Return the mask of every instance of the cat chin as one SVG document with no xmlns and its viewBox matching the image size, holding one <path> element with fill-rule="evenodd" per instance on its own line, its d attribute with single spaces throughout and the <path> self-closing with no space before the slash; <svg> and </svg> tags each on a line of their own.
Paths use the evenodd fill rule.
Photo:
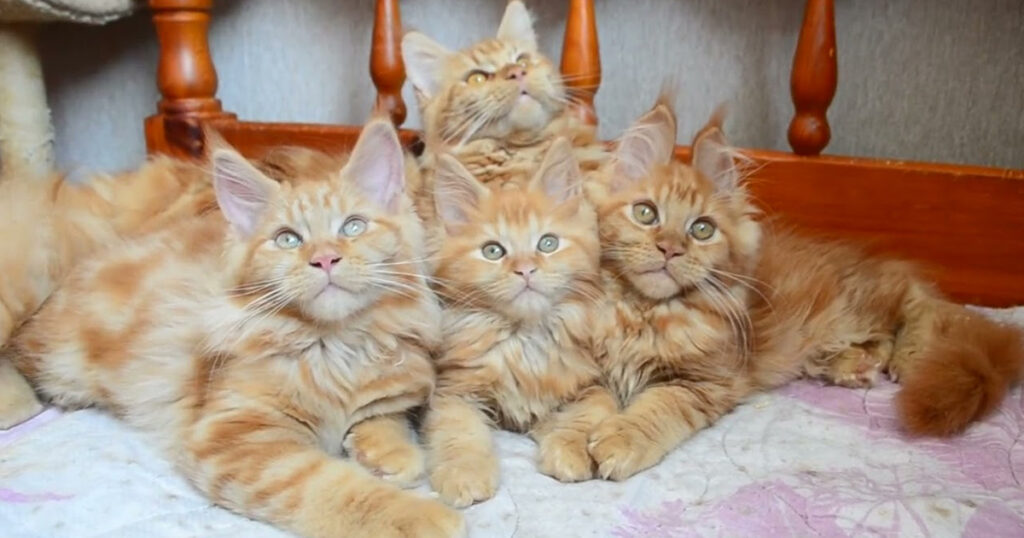
<svg viewBox="0 0 1024 538">
<path fill-rule="evenodd" d="M 517 100 L 506 118 L 506 120 L 512 131 L 539 131 L 544 129 L 551 120 L 551 116 L 540 101 L 532 97 L 526 96 L 516 96 Z"/>
<path fill-rule="evenodd" d="M 630 280 L 635 288 L 645 296 L 651 299 L 660 300 L 666 299 L 678 294 L 682 288 L 678 282 L 664 270 L 648 272 L 630 275 Z"/>
<path fill-rule="evenodd" d="M 510 317 L 520 320 L 528 320 L 542 316 L 550 309 L 550 300 L 543 294 L 534 290 L 526 290 L 505 303 L 504 309 Z"/>
<path fill-rule="evenodd" d="M 331 286 L 321 292 L 301 306 L 303 313 L 312 318 L 321 321 L 329 322 L 342 320 L 365 307 L 369 301 L 368 299 L 341 288 Z"/>
</svg>

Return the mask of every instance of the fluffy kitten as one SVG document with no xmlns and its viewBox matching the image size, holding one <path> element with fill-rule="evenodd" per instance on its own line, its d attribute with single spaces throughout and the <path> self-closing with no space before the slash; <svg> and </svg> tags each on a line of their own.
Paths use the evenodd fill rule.
<svg viewBox="0 0 1024 538">
<path fill-rule="evenodd" d="M 1018 379 L 1024 354 L 1019 334 L 945 300 L 904 262 L 870 257 L 848 244 L 806 239 L 785 229 L 760 224 L 737 170 L 734 151 L 724 140 L 717 116 L 693 141 L 693 167 L 672 160 L 676 120 L 670 108 L 660 103 L 619 140 L 613 162 L 591 190 L 598 207 L 605 275 L 609 293 L 620 298 L 614 320 L 626 330 L 613 329 L 605 339 L 604 373 L 624 408 L 620 414 L 607 418 L 591 433 L 589 450 L 604 477 L 620 480 L 656 463 L 673 447 L 726 412 L 752 391 L 776 387 L 803 374 L 840 384 L 861 386 L 872 383 L 882 369 L 906 384 L 896 399 L 904 424 L 911 432 L 944 434 L 956 431 L 997 405 L 1008 383 Z"/>
<path fill-rule="evenodd" d="M 112 177 L 99 176 L 83 184 L 76 184 L 56 175 L 45 179 L 8 177 L 0 181 L 0 225 L 9 235 L 0 255 L 0 345 L 6 342 L 12 331 L 38 308 L 80 259 L 128 238 L 142 236 L 182 220 L 215 210 L 216 206 L 207 173 L 192 164 L 164 157 L 155 157 L 136 171 Z M 0 429 L 8 428 L 38 413 L 41 407 L 30 389 L 10 366 L 0 363 Z"/>
<path fill-rule="evenodd" d="M 425 148 L 421 161 L 424 170 L 422 185 L 415 187 L 418 211 L 428 223 L 433 222 L 433 172 L 440 154 L 452 155 L 481 182 L 529 181 L 555 137 L 571 139 L 576 160 L 584 171 L 592 170 L 606 158 L 605 148 L 596 138 L 595 129 L 581 121 L 568 105 L 572 100 L 555 65 L 539 51 L 529 12 L 521 1 L 513 0 L 507 4 L 496 38 L 483 41 L 460 51 L 450 51 L 420 32 L 409 32 L 402 40 L 402 52 L 407 74 L 416 91 L 423 123 Z"/>
<path fill-rule="evenodd" d="M 600 418 L 614 410 L 614 402 L 606 392 L 593 386 L 599 375 L 590 340 L 600 301 L 596 220 L 593 210 L 581 197 L 581 177 L 567 140 L 556 140 L 529 186 L 484 187 L 454 159 L 444 155 L 437 170 L 438 188 L 448 195 L 438 198 L 438 210 L 448 231 L 436 274 L 445 304 L 442 349 L 437 360 L 438 382 L 423 425 L 431 484 L 445 501 L 459 507 L 492 497 L 497 486 L 500 471 L 490 436 L 493 426 L 530 434 L 538 443 L 540 470 L 565 482 L 592 478 L 591 461 L 586 452 L 586 434 Z"/>
<path fill-rule="evenodd" d="M 404 413 L 426 401 L 435 380 L 429 357 L 438 335 L 439 304 L 422 276 L 422 228 L 404 191 L 403 153 L 389 121 L 369 122 L 347 161 L 301 149 L 281 151 L 257 169 L 230 148 L 212 154 L 214 186 L 221 210 L 82 263 L 36 315 L 12 339 L 6 355 L 45 397 L 64 407 L 102 406 L 149 435 L 203 493 L 221 506 L 305 536 L 452 536 L 464 533 L 461 516 L 444 505 L 404 491 L 385 479 L 402 485 L 416 481 L 424 465 Z M 335 458 L 344 445 L 349 457 L 386 480 L 381 480 L 347 459 Z"/>
</svg>

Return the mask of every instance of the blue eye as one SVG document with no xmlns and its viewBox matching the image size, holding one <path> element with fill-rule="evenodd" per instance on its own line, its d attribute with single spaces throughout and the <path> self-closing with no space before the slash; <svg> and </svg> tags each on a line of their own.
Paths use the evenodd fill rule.
<svg viewBox="0 0 1024 538">
<path fill-rule="evenodd" d="M 342 227 L 342 234 L 348 237 L 354 237 L 360 235 L 365 232 L 368 223 L 363 219 L 359 217 L 352 217 L 345 221 Z"/>
<path fill-rule="evenodd" d="M 297 233 L 290 230 L 284 230 L 277 234 L 274 240 L 276 246 L 282 249 L 294 249 L 301 245 L 303 242 L 302 238 Z"/>
</svg>

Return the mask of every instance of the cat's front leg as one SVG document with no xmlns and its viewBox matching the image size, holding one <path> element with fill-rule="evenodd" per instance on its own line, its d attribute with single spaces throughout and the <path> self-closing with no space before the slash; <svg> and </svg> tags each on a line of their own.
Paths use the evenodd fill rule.
<svg viewBox="0 0 1024 538">
<path fill-rule="evenodd" d="M 436 395 L 431 399 L 423 427 L 423 434 L 428 450 L 429 482 L 442 500 L 456 507 L 463 507 L 494 497 L 499 481 L 499 464 L 495 453 L 489 420 L 480 408 L 473 403 L 457 396 Z"/>
<path fill-rule="evenodd" d="M 423 474 L 425 465 L 423 452 L 417 443 L 408 419 L 404 413 L 396 413 L 368 418 L 353 426 L 344 441 L 344 447 L 349 456 L 378 476 L 401 487 L 411 487 L 418 484 Z"/>
<path fill-rule="evenodd" d="M 607 388 L 600 386 L 594 386 L 583 391 L 577 399 L 538 424 L 529 434 L 538 442 L 538 466 L 540 471 L 562 482 L 576 482 L 593 478 L 595 464 L 587 449 L 589 433 L 603 420 L 617 412 L 618 408 L 615 398 Z"/>
<path fill-rule="evenodd" d="M 740 383 L 727 379 L 716 382 L 681 382 L 650 387 L 637 395 L 624 411 L 606 418 L 590 434 L 588 448 L 598 467 L 598 475 L 606 479 L 623 480 L 658 463 L 667 453 L 696 432 L 706 427 L 735 406 L 741 396 L 745 395 Z"/>
<path fill-rule="evenodd" d="M 269 409 L 264 411 L 234 407 L 218 412 L 204 411 L 204 417 L 192 427 L 180 461 L 191 481 L 214 502 L 243 515 L 262 520 L 302 536 L 317 538 L 336 538 L 342 536 L 366 536 L 376 538 L 404 538 L 409 536 L 439 538 L 465 536 L 465 528 L 462 515 L 441 503 L 398 488 L 375 477 L 353 462 L 332 457 L 318 447 L 316 437 L 308 425 Z"/>
</svg>

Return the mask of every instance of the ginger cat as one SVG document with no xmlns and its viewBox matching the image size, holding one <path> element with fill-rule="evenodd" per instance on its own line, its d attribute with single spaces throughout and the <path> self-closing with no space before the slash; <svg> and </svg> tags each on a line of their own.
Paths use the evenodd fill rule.
<svg viewBox="0 0 1024 538">
<path fill-rule="evenodd" d="M 220 210 L 80 263 L 60 289 L 12 339 L 0 361 L 11 361 L 46 398 L 63 407 L 101 406 L 147 434 L 206 496 L 221 506 L 304 536 L 443 537 L 464 535 L 462 516 L 444 505 L 398 488 L 415 482 L 423 471 L 423 459 L 405 415 L 425 402 L 435 383 L 430 354 L 437 344 L 439 304 L 422 274 L 422 227 L 404 190 L 405 163 L 396 133 L 388 120 L 375 120 L 365 127 L 350 157 L 338 159 L 307 150 L 286 149 L 268 157 L 258 169 L 230 148 L 212 153 L 212 177 Z"/>
<path fill-rule="evenodd" d="M 568 141 L 561 138 L 554 143 L 529 185 L 484 186 L 452 157 L 442 155 L 437 172 L 438 210 L 447 230 L 436 273 L 439 292 L 445 301 L 441 351 L 437 359 L 438 381 L 421 430 L 428 449 L 429 481 L 443 500 L 459 508 L 494 496 L 500 470 L 490 435 L 494 427 L 529 433 L 537 442 L 540 471 L 567 482 L 592 478 L 591 461 L 586 452 L 587 433 L 603 415 L 614 411 L 614 400 L 596 386 L 600 371 L 593 355 L 591 336 L 603 299 L 599 284 L 599 254 L 595 212 L 581 197 L 581 178 Z"/>
<path fill-rule="evenodd" d="M 511 0 L 507 5 L 496 36 L 459 51 L 451 51 L 419 32 L 408 32 L 402 40 L 402 53 L 407 75 L 415 90 L 423 123 L 425 149 L 421 158 L 422 184 L 410 187 L 417 200 L 417 209 L 432 233 L 435 225 L 433 173 L 439 154 L 450 154 L 481 182 L 529 181 L 554 139 L 562 136 L 571 140 L 577 162 L 585 172 L 594 169 L 607 158 L 607 152 L 596 136 L 595 127 L 582 123 L 570 106 L 573 99 L 555 65 L 539 51 L 530 14 L 520 0 Z"/>
<path fill-rule="evenodd" d="M 853 387 L 869 385 L 882 370 L 905 384 L 896 401 L 904 426 L 913 433 L 948 434 L 959 430 L 999 404 L 1007 385 L 1020 378 L 1024 352 L 1019 331 L 998 324 L 946 300 L 904 262 L 869 256 L 846 243 L 811 240 L 761 220 L 743 185 L 735 160 L 737 152 L 726 144 L 718 114 L 694 139 L 692 167 L 673 160 L 676 116 L 663 101 L 641 119 L 619 140 L 612 161 L 589 191 L 598 209 L 606 290 L 618 301 L 602 361 L 605 380 L 624 409 L 603 421 L 590 433 L 589 450 L 603 478 L 623 479 L 657 463 L 669 450 L 731 409 L 753 391 L 774 388 L 804 374 Z"/>
<path fill-rule="evenodd" d="M 193 164 L 165 157 L 155 157 L 136 171 L 115 176 L 98 176 L 83 184 L 76 184 L 56 175 L 43 179 L 12 176 L 0 180 L 0 226 L 10 235 L 0 255 L 0 347 L 5 343 L 13 330 L 38 309 L 78 261 L 95 252 L 216 209 L 213 191 L 206 171 Z M 31 390 L 10 366 L 0 363 L 0 429 L 6 429 L 31 417 L 42 409 Z"/>
</svg>

